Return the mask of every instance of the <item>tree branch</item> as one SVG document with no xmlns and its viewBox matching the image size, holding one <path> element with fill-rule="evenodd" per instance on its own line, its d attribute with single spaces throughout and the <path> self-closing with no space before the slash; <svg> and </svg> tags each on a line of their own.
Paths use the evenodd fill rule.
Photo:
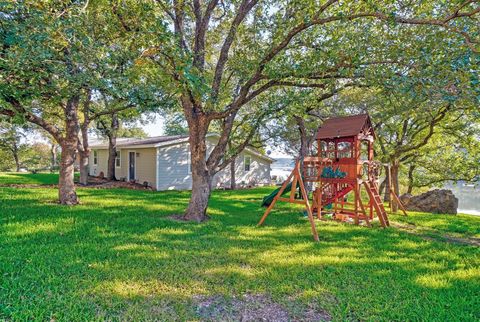
<svg viewBox="0 0 480 322">
<path fill-rule="evenodd" d="M 184 31 L 184 1 L 175 0 L 173 1 L 174 11 L 174 33 L 178 39 L 179 45 L 180 48 L 184 50 L 184 52 L 188 52 L 188 48 L 187 44 L 185 40 Z"/>
<path fill-rule="evenodd" d="M 0 109 L 0 114 L 6 115 L 12 117 L 16 115 L 23 115 L 26 120 L 39 126 L 53 136 L 58 143 L 61 143 L 63 140 L 61 133 L 57 128 L 43 119 L 30 112 L 26 110 L 18 100 L 11 96 L 4 96 L 5 101 L 12 106 L 13 110 Z"/>
<path fill-rule="evenodd" d="M 218 3 L 218 0 L 210 0 L 204 14 L 202 18 L 200 0 L 193 0 L 195 20 L 196 20 L 195 25 L 194 57 L 193 65 L 199 69 L 203 71 L 205 63 L 205 41 L 206 33 L 211 16 L 212 13 Z"/>
<path fill-rule="evenodd" d="M 453 13 L 442 20 L 438 19 L 408 18 L 395 16 L 393 17 L 380 12 L 359 13 L 346 16 L 332 16 L 324 18 L 320 18 L 321 13 L 325 10 L 325 6 L 322 6 L 312 20 L 303 22 L 292 28 L 282 40 L 268 51 L 260 62 L 256 70 L 249 80 L 242 87 L 240 91 L 245 93 L 243 98 L 241 94 L 238 100 L 243 100 L 251 87 L 261 79 L 260 75 L 268 63 L 275 58 L 277 54 L 287 47 L 291 40 L 299 33 L 315 25 L 321 25 L 342 20 L 355 20 L 361 18 L 373 18 L 385 21 L 394 21 L 402 24 L 425 25 L 435 25 L 450 29 L 454 28 L 454 27 L 447 25 L 448 21 L 463 16 L 472 16 L 476 14 L 480 11 L 480 7 L 468 13 L 458 14 L 460 13 Z M 330 1 L 326 4 L 331 5 L 337 1 Z M 457 33 L 463 33 L 463 31 L 457 31 Z M 471 42 L 468 37 L 467 43 Z"/>
<path fill-rule="evenodd" d="M 216 101 L 221 83 L 222 77 L 226 63 L 228 59 L 229 50 L 235 38 L 238 26 L 239 26 L 253 7 L 257 4 L 258 0 L 243 0 L 235 17 L 231 25 L 228 33 L 221 48 L 218 61 L 215 70 L 214 77 L 212 85 L 212 101 Z"/>
<path fill-rule="evenodd" d="M 451 108 L 451 104 L 449 104 L 441 111 L 440 111 L 438 115 L 434 118 L 431 121 L 428 125 L 428 132 L 424 138 L 418 143 L 414 145 L 406 147 L 402 147 L 395 151 L 394 155 L 397 157 L 402 154 L 410 151 L 415 150 L 426 145 L 435 132 L 435 127 L 440 121 L 444 119 L 448 112 Z"/>
</svg>

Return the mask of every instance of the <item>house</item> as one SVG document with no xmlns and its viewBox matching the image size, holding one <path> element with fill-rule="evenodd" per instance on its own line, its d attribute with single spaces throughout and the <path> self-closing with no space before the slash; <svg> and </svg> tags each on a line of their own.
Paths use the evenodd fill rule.
<svg viewBox="0 0 480 322">
<path fill-rule="evenodd" d="M 116 169 L 115 173 L 118 180 L 134 181 L 142 184 L 146 183 L 151 187 L 157 190 L 186 190 L 191 189 L 192 183 L 189 142 L 188 136 L 162 136 L 143 139 L 129 139 L 125 138 L 117 140 L 117 157 L 115 161 Z M 235 164 L 236 168 L 235 175 L 236 183 L 240 185 L 263 185 L 270 184 L 270 165 L 274 160 L 251 148 L 247 148 L 237 156 Z M 89 174 L 97 177 L 100 173 L 107 174 L 108 150 L 108 143 L 104 142 L 91 143 L 91 152 L 89 160 Z M 215 175 L 213 182 L 213 187 L 230 186 L 230 166 L 228 166 Z M 207 153 L 211 152 L 219 138 L 219 134 L 208 134 L 206 138 L 207 144 Z"/>
</svg>

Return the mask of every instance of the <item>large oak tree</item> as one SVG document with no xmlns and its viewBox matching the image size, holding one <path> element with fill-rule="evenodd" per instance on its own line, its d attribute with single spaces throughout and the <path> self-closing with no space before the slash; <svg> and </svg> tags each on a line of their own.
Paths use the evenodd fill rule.
<svg viewBox="0 0 480 322">
<path fill-rule="evenodd" d="M 117 98 L 122 98 L 134 105 L 138 102 L 139 90 L 134 86 L 140 82 L 133 71 L 135 67 L 131 58 L 138 55 L 127 45 L 132 42 L 127 38 L 116 16 L 108 11 L 103 11 L 87 8 L 88 1 L 26 1 L 22 2 L 9 2 L 0 4 L 0 113 L 18 122 L 32 122 L 47 132 L 61 147 L 59 186 L 59 203 L 71 205 L 78 203 L 74 182 L 74 164 L 78 151 L 81 151 L 83 165 L 88 157 L 88 144 L 87 131 L 92 119 L 113 112 L 92 110 L 90 102 L 97 91 L 106 92 Z M 86 181 L 84 165 L 82 171 L 82 182 Z M 82 128 L 83 140 L 79 140 L 80 127 Z"/>
<path fill-rule="evenodd" d="M 408 42 L 417 42 L 412 26 L 429 33 L 438 39 L 451 37 L 463 39 L 465 47 L 478 52 L 478 44 L 475 38 L 475 19 L 480 9 L 476 1 L 424 2 L 420 3 L 399 1 L 382 2 L 372 1 L 260 1 L 254 0 L 230 1 L 165 1 L 142 1 L 148 9 L 141 13 L 124 8 L 121 17 L 123 22 L 139 28 L 147 26 L 148 36 L 143 41 L 144 52 L 142 58 L 156 67 L 154 75 L 175 93 L 188 124 L 192 171 L 192 192 L 190 202 L 184 216 L 188 220 L 202 221 L 208 218 L 206 214 L 213 176 L 221 169 L 227 150 L 236 118 L 248 106 L 257 105 L 263 94 L 280 87 L 325 87 L 334 80 L 349 78 L 358 66 L 391 62 L 390 52 L 396 60 L 400 53 L 407 55 Z M 207 157 L 206 135 L 214 123 L 220 124 L 220 139 Z M 413 37 L 404 38 L 396 44 L 395 38 L 403 29 L 410 30 Z M 385 37 L 380 39 L 369 33 L 374 30 L 382 30 Z M 163 34 L 172 34 L 168 37 L 159 37 L 151 30 L 161 30 Z M 134 16 L 142 20 L 142 25 L 136 23 Z M 248 138 L 237 147 L 248 144 Z M 156 25 L 152 19 L 163 22 Z"/>
</svg>

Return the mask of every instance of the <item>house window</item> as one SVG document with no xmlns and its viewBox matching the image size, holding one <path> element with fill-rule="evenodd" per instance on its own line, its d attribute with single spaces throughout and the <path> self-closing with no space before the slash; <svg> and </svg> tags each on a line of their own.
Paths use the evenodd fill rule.
<svg viewBox="0 0 480 322">
<path fill-rule="evenodd" d="M 116 167 L 120 168 L 121 166 L 121 151 L 117 151 L 116 153 L 115 162 Z"/>
<path fill-rule="evenodd" d="M 94 150 L 93 153 L 93 164 L 96 165 L 98 164 L 98 155 L 97 150 Z"/>
<path fill-rule="evenodd" d="M 244 171 L 246 172 L 250 171 L 251 163 L 251 156 L 247 155 L 246 155 L 244 157 Z"/>
</svg>

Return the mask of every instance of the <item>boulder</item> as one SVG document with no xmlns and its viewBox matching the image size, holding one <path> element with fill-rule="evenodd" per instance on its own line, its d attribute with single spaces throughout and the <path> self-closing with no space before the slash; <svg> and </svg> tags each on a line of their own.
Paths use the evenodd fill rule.
<svg viewBox="0 0 480 322">
<path fill-rule="evenodd" d="M 399 197 L 401 201 L 407 210 L 425 212 L 447 214 L 457 214 L 458 200 L 455 196 L 451 190 L 441 189 L 435 189 L 422 194 L 415 196 L 410 195 L 412 194 L 405 194 Z"/>
</svg>

